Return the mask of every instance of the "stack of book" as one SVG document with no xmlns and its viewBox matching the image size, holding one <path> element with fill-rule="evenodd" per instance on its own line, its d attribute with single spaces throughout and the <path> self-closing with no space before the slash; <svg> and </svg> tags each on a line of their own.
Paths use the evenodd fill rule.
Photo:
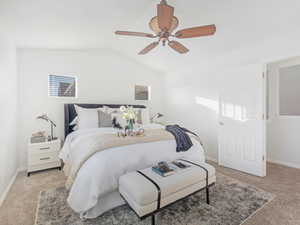
<svg viewBox="0 0 300 225">
<path fill-rule="evenodd" d="M 152 167 L 152 170 L 156 173 L 163 177 L 166 177 L 175 174 L 177 170 L 182 169 L 184 169 L 190 167 L 190 165 L 183 163 L 179 161 L 173 161 L 172 163 L 162 162 L 160 162 L 156 165 Z"/>
</svg>

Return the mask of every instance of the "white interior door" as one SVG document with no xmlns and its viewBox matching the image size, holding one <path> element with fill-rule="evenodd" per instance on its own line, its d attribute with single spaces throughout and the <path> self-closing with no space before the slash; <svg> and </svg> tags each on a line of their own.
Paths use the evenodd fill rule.
<svg viewBox="0 0 300 225">
<path fill-rule="evenodd" d="M 219 164 L 231 168 L 259 176 L 266 176 L 266 149 L 265 140 L 266 136 L 264 115 L 266 107 L 265 96 L 265 84 L 264 71 L 262 65 L 253 65 L 229 71 L 225 71 L 221 78 L 219 94 L 220 94 L 219 131 Z"/>
</svg>

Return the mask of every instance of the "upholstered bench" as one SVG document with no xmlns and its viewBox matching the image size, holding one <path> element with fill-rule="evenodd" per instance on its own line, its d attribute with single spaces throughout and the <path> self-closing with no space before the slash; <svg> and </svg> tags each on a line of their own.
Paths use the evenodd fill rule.
<svg viewBox="0 0 300 225">
<path fill-rule="evenodd" d="M 206 200 L 209 205 L 209 187 L 215 183 L 216 179 L 214 167 L 206 163 L 198 163 L 181 159 L 181 162 L 191 165 L 189 168 L 177 170 L 175 174 L 165 177 L 163 177 L 154 172 L 151 167 L 146 169 L 134 172 L 128 173 L 120 177 L 119 182 L 119 191 L 121 195 L 131 208 L 138 216 L 140 219 L 144 219 L 149 216 L 152 216 L 152 225 L 155 225 L 155 214 L 163 208 L 177 201 L 202 190 L 206 190 Z"/>
</svg>

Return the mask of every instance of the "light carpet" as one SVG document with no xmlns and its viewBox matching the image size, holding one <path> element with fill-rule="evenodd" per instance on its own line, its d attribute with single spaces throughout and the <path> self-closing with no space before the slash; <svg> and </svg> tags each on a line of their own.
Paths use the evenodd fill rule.
<svg viewBox="0 0 300 225">
<path fill-rule="evenodd" d="M 240 225 L 252 215 L 254 214 L 267 203 L 273 199 L 275 195 L 257 188 L 255 186 L 244 183 L 219 173 L 218 172 L 216 185 L 210 188 L 211 205 L 207 205 L 205 199 L 205 191 L 195 194 L 167 207 L 157 214 L 157 225 Z M 79 218 L 78 214 L 74 213 L 68 206 L 66 201 L 68 193 L 64 187 L 54 189 L 41 192 L 38 205 L 35 225 L 151 225 L 151 217 L 141 221 L 132 210 L 126 205 L 118 207 L 105 213 L 101 216 L 95 219 L 83 221 Z"/>
</svg>

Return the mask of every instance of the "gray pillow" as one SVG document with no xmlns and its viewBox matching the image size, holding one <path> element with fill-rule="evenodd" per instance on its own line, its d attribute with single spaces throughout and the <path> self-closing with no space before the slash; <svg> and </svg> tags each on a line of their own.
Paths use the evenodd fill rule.
<svg viewBox="0 0 300 225">
<path fill-rule="evenodd" d="M 102 111 L 100 110 L 98 110 L 98 127 L 112 127 L 112 119 L 110 114 Z"/>
</svg>

